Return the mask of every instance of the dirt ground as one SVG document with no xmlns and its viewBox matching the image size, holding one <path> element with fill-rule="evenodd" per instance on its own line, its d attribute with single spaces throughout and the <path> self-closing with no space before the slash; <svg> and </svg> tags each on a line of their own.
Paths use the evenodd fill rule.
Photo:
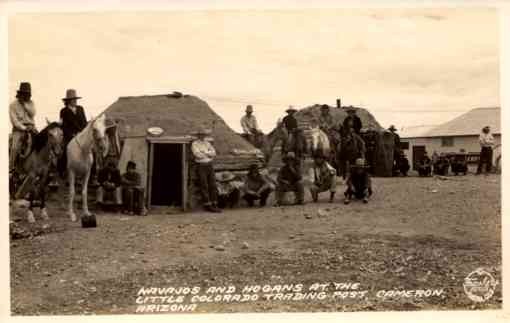
<svg viewBox="0 0 510 323">
<path fill-rule="evenodd" d="M 137 293 L 141 287 L 228 286 L 298 284 L 309 286 L 314 283 L 337 282 L 356 282 L 369 293 L 361 299 L 334 299 L 295 301 L 288 300 L 217 303 L 200 303 L 194 312 L 282 312 L 467 309 L 494 309 L 502 307 L 501 284 L 501 256 L 500 175 L 438 178 L 373 178 L 374 195 L 368 204 L 356 202 L 343 206 L 338 193 L 336 203 L 327 203 L 327 193 L 323 194 L 320 203 L 294 206 L 228 210 L 220 214 L 199 212 L 180 214 L 153 214 L 143 217 L 114 214 L 98 214 L 98 228 L 82 229 L 79 223 L 71 223 L 64 212 L 64 202 L 51 202 L 49 209 L 51 220 L 47 223 L 38 218 L 36 225 L 27 225 L 21 209 L 14 208 L 10 220 L 34 234 L 29 238 L 11 239 L 11 308 L 13 315 L 102 314 L 135 313 Z M 498 282 L 493 296 L 486 302 L 476 303 L 468 298 L 463 288 L 464 277 L 479 267 L 487 269 Z M 441 289 L 445 290 L 441 297 L 377 297 L 379 290 Z"/>
</svg>

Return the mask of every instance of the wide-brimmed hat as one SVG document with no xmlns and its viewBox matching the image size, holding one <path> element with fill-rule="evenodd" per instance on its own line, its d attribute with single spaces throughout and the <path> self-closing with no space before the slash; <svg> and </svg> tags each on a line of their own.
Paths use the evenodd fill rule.
<svg viewBox="0 0 510 323">
<path fill-rule="evenodd" d="M 244 110 L 247 112 L 253 112 L 253 108 L 252 105 L 247 105 L 246 109 Z"/>
<path fill-rule="evenodd" d="M 19 88 L 17 92 L 20 93 L 27 93 L 31 94 L 31 84 L 28 82 L 21 82 Z"/>
<path fill-rule="evenodd" d="M 486 126 L 481 129 L 483 130 L 490 130 L 490 126 Z"/>
<path fill-rule="evenodd" d="M 354 167 L 362 168 L 367 167 L 367 166 L 366 162 L 364 158 L 358 158 L 355 160 Z"/>
<path fill-rule="evenodd" d="M 289 159 L 293 160 L 297 157 L 296 156 L 294 152 L 288 152 L 284 157 L 283 159 L 285 160 L 289 160 Z"/>
<path fill-rule="evenodd" d="M 329 106 L 326 104 L 324 104 L 320 106 L 321 110 L 329 110 Z"/>
<path fill-rule="evenodd" d="M 286 111 L 287 113 L 291 112 L 295 112 L 298 110 L 293 107 L 295 106 L 290 105 L 288 109 Z"/>
<path fill-rule="evenodd" d="M 67 100 L 80 99 L 82 98 L 78 96 L 77 93 L 75 89 L 67 89 L 66 92 L 66 96 L 61 99 L 65 101 Z"/>
<path fill-rule="evenodd" d="M 198 136 L 199 135 L 210 135 L 212 133 L 211 130 L 203 128 L 201 128 L 196 131 L 191 134 L 193 134 Z"/>
<path fill-rule="evenodd" d="M 389 125 L 391 126 L 387 129 L 390 131 L 397 131 L 397 130 L 394 125 Z"/>
<path fill-rule="evenodd" d="M 217 181 L 222 182 L 227 182 L 233 180 L 235 177 L 236 176 L 232 173 L 228 171 L 224 171 L 226 172 L 222 172 L 215 175 Z"/>
</svg>

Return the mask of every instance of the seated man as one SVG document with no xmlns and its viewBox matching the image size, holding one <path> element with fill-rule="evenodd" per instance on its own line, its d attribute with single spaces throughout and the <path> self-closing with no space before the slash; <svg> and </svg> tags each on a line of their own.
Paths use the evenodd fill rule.
<svg viewBox="0 0 510 323">
<path fill-rule="evenodd" d="M 216 175 L 216 184 L 218 192 L 218 207 L 223 209 L 227 207 L 232 208 L 239 206 L 240 194 L 240 189 L 242 186 L 242 182 L 238 181 L 235 181 L 235 175 L 230 172 L 226 171 Z"/>
<path fill-rule="evenodd" d="M 127 162 L 126 172 L 122 176 L 122 198 L 124 210 L 123 211 L 131 215 L 135 214 L 140 215 L 146 215 L 146 210 L 144 204 L 144 189 L 141 185 L 141 178 L 140 174 L 136 171 L 136 163 L 132 161 Z"/>
<path fill-rule="evenodd" d="M 294 152 L 288 152 L 284 159 L 284 165 L 279 171 L 277 180 L 276 197 L 277 201 L 275 206 L 281 206 L 286 192 L 294 191 L 295 197 L 295 205 L 304 205 L 304 189 L 301 172 L 299 167 L 296 163 L 296 157 Z"/>
<path fill-rule="evenodd" d="M 419 176 L 430 176 L 431 174 L 431 161 L 429 157 L 428 156 L 427 152 L 425 152 L 422 158 L 418 163 L 418 170 Z"/>
<path fill-rule="evenodd" d="M 256 200 L 260 200 L 259 204 L 262 208 L 266 205 L 267 199 L 272 191 L 274 191 L 274 186 L 270 179 L 260 173 L 257 163 L 250 166 L 244 186 L 245 193 L 243 197 L 247 202 L 249 207 L 253 207 Z"/>
<path fill-rule="evenodd" d="M 312 182 L 311 184 L 310 191 L 314 202 L 318 202 L 319 193 L 321 193 L 330 190 L 330 195 L 329 202 L 332 203 L 336 192 L 336 171 L 325 159 L 322 153 L 317 153 L 314 157 L 314 163 L 309 172 L 310 172 L 309 176 Z"/>
<path fill-rule="evenodd" d="M 446 176 L 448 174 L 449 162 L 449 161 L 446 156 L 442 153 L 441 153 L 437 161 L 433 166 L 434 166 L 434 173 L 438 175 Z"/>
<path fill-rule="evenodd" d="M 400 154 L 400 159 L 399 168 L 400 173 L 404 176 L 407 176 L 408 172 L 410 169 L 409 161 L 403 151 L 401 151 Z"/>
<path fill-rule="evenodd" d="M 120 172 L 117 167 L 115 161 L 109 160 L 106 167 L 99 172 L 98 177 L 99 186 L 97 189 L 97 194 L 96 203 L 100 204 L 104 204 L 104 194 L 113 195 L 114 201 L 115 204 L 120 206 L 122 204 L 121 199 L 121 177 Z"/>
<path fill-rule="evenodd" d="M 353 196 L 357 199 L 363 199 L 363 203 L 368 203 L 368 199 L 372 194 L 371 178 L 368 172 L 368 167 L 365 162 L 364 158 L 359 158 L 355 160 L 355 164 L 351 166 L 351 170 L 348 174 L 346 182 L 347 186 L 347 189 L 344 194 L 345 198 L 344 203 L 349 204 Z"/>
</svg>

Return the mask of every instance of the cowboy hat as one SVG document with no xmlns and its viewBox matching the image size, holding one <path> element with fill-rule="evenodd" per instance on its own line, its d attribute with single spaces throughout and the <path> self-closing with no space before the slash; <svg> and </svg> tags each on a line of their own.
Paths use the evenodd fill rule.
<svg viewBox="0 0 510 323">
<path fill-rule="evenodd" d="M 363 168 L 368 167 L 364 158 L 357 158 L 355 161 L 354 167 Z"/>
<path fill-rule="evenodd" d="M 289 152 L 284 156 L 284 160 L 289 159 L 295 159 L 296 157 L 294 152 Z"/>
<path fill-rule="evenodd" d="M 252 105 L 247 105 L 246 110 L 244 111 L 249 112 L 253 112 L 253 108 Z"/>
<path fill-rule="evenodd" d="M 212 133 L 211 130 L 203 128 L 200 128 L 200 129 L 192 133 L 192 134 L 197 135 L 210 135 Z"/>
<path fill-rule="evenodd" d="M 226 171 L 215 175 L 217 181 L 222 182 L 227 182 L 233 180 L 235 177 L 236 176 L 232 173 L 228 171 Z"/>
<path fill-rule="evenodd" d="M 397 130 L 394 125 L 392 125 L 387 129 L 390 131 L 397 131 Z"/>
<path fill-rule="evenodd" d="M 21 82 L 19 88 L 18 93 L 31 93 L 31 84 L 28 82 Z"/>
<path fill-rule="evenodd" d="M 293 107 L 295 106 L 290 105 L 288 109 L 286 111 L 287 113 L 291 112 L 295 112 L 298 110 Z"/>
<path fill-rule="evenodd" d="M 136 163 L 133 161 L 128 161 L 127 166 L 127 168 L 131 168 L 136 169 Z"/>
<path fill-rule="evenodd" d="M 66 92 L 66 97 L 65 97 L 61 99 L 65 101 L 68 100 L 77 99 L 81 99 L 81 97 L 77 96 L 77 93 L 75 89 L 67 89 Z"/>
<path fill-rule="evenodd" d="M 324 110 L 329 110 L 329 106 L 327 104 L 323 104 L 322 106 L 321 104 L 321 109 Z"/>
</svg>

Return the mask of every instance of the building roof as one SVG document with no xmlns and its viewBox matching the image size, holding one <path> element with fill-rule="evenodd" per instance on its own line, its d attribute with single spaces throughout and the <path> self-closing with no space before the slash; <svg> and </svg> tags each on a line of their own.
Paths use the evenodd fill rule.
<svg viewBox="0 0 510 323">
<path fill-rule="evenodd" d="M 501 134 L 500 125 L 500 107 L 491 107 L 489 108 L 476 108 L 471 110 L 452 120 L 433 128 L 418 136 L 412 136 L 415 137 L 435 137 L 458 136 L 463 136 L 476 135 L 480 134 L 481 130 L 484 126 L 490 126 L 492 134 Z"/>
<path fill-rule="evenodd" d="M 217 161 L 227 162 L 247 158 L 253 162 L 261 158 L 261 152 L 231 129 L 219 115 L 215 113 L 207 103 L 195 96 L 185 95 L 178 97 L 171 95 L 150 95 L 146 96 L 137 96 L 121 97 L 105 110 L 106 117 L 115 121 L 118 125 L 119 138 L 146 138 L 148 127 L 159 127 L 163 129 L 162 137 L 188 138 L 193 139 L 193 133 L 201 128 L 212 129 L 212 135 L 217 155 Z"/>
</svg>

